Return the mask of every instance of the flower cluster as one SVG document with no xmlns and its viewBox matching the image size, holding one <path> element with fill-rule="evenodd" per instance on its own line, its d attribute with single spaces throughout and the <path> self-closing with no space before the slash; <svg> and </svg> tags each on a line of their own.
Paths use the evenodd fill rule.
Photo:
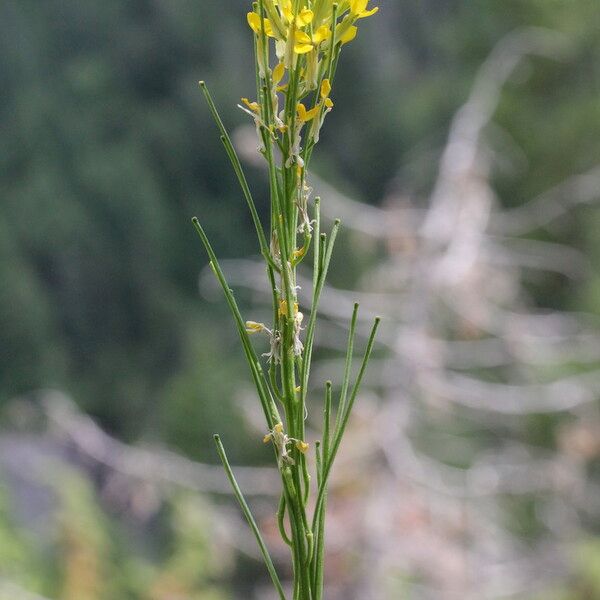
<svg viewBox="0 0 600 600">
<path fill-rule="evenodd" d="M 330 97 L 332 77 L 341 47 L 355 38 L 357 34 L 356 21 L 377 13 L 378 7 L 368 8 L 369 0 L 343 0 L 337 3 L 332 0 L 261 0 L 247 16 L 248 23 L 256 37 L 259 74 L 261 79 L 270 80 L 270 112 L 258 102 L 242 99 L 245 107 L 240 107 L 253 117 L 261 139 L 260 129 L 263 125 L 275 135 L 287 133 L 286 167 L 297 164 L 300 169 L 304 167 L 304 159 L 301 153 L 301 131 L 306 124 L 310 123 L 308 139 L 311 144 L 318 142 L 321 128 L 326 115 L 333 109 L 333 102 Z M 316 93 L 312 108 L 308 108 L 304 103 L 299 102 L 287 113 L 279 111 L 279 93 L 283 93 L 287 99 L 305 98 L 313 89 Z M 270 71 L 270 47 L 269 40 L 273 40 L 277 62 L 276 66 Z M 259 150 L 264 151 L 264 145 L 260 140 Z M 282 83 L 287 74 L 287 82 Z"/>
<path fill-rule="evenodd" d="M 278 459 L 281 467 L 283 464 L 294 465 L 295 461 L 290 454 L 289 445 L 293 443 L 297 450 L 303 454 L 307 452 L 309 448 L 309 444 L 303 441 L 289 436 L 285 433 L 283 424 L 281 422 L 276 424 L 272 430 L 264 436 L 263 441 L 265 443 L 273 442 L 278 454 Z"/>
<path fill-rule="evenodd" d="M 356 37 L 357 29 L 355 22 L 359 19 L 371 16 L 378 11 L 378 7 L 367 9 L 369 0 L 345 0 L 337 4 L 331 0 L 304 0 L 293 2 L 289 0 L 264 0 L 263 4 L 265 16 L 256 11 L 248 13 L 248 22 L 253 31 L 258 34 L 264 31 L 267 36 L 274 39 L 277 56 L 287 69 L 294 68 L 297 55 L 311 54 L 309 61 L 318 60 L 319 55 L 327 51 L 326 41 L 330 41 L 329 47 L 333 47 L 338 41 L 343 44 L 351 41 Z M 336 40 L 332 39 L 335 30 Z"/>
</svg>

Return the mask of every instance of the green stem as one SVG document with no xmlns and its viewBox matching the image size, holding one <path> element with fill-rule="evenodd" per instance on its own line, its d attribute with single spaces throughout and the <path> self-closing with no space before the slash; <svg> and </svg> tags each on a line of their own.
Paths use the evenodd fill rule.
<svg viewBox="0 0 600 600">
<path fill-rule="evenodd" d="M 226 455 L 225 450 L 218 434 L 214 436 L 217 451 L 240 506 L 254 534 L 270 576 L 281 600 L 286 600 L 285 594 L 269 553 L 255 520 L 236 480 Z"/>
<path fill-rule="evenodd" d="M 313 295 L 310 316 L 306 331 L 305 348 L 301 385 L 302 397 L 303 404 L 306 400 L 306 398 L 312 353 L 318 306 L 321 294 L 327 274 L 338 230 L 340 225 L 340 221 L 336 220 L 332 229 L 331 236 L 322 260 L 322 267 L 318 276 L 316 285 L 313 291 Z"/>
<path fill-rule="evenodd" d="M 324 465 L 323 474 L 317 496 L 313 518 L 313 533 L 317 526 L 323 506 L 324 497 L 330 472 L 341 442 L 342 437 L 348 422 L 349 416 L 355 401 L 362 382 L 367 365 L 370 358 L 377 330 L 381 319 L 377 317 L 371 330 L 364 357 L 354 386 L 340 423 L 340 427 L 335 431 L 332 446 L 326 461 L 322 461 Z"/>
<path fill-rule="evenodd" d="M 327 489 L 324 490 L 322 505 L 317 523 L 317 529 L 314 533 L 315 537 L 315 557 L 313 563 L 313 587 L 315 600 L 321 600 L 323 592 L 324 562 L 325 524 L 325 518 L 327 503 Z M 319 488 L 323 485 L 324 466 L 327 462 L 329 454 L 330 436 L 331 407 L 332 403 L 332 385 L 331 381 L 326 381 L 326 388 L 324 412 L 323 437 L 323 446 L 322 457 L 317 463 L 317 468 L 319 475 Z"/>
<path fill-rule="evenodd" d="M 260 362 L 255 352 L 245 328 L 245 323 L 242 317 L 232 292 L 228 285 L 209 240 L 196 217 L 193 217 L 192 222 L 205 248 L 210 260 L 211 267 L 221 286 L 235 321 L 242 344 L 265 415 L 269 428 L 272 429 L 276 423 L 280 422 L 280 416 L 272 396 L 269 391 Z"/>
<path fill-rule="evenodd" d="M 221 139 L 239 182 L 241 188 L 249 209 L 258 238 L 261 252 L 272 268 L 277 268 L 270 254 L 269 247 L 250 189 L 239 159 L 229 136 L 210 93 L 204 81 L 200 81 L 199 84 L 204 95 L 214 120 L 221 134 Z"/>
<path fill-rule="evenodd" d="M 280 534 L 285 543 L 290 546 L 293 544 L 286 532 L 285 527 L 285 510 L 286 506 L 285 495 L 283 494 L 281 495 L 277 514 L 278 526 Z"/>
<path fill-rule="evenodd" d="M 344 373 L 341 390 L 336 419 L 336 431 L 338 428 L 345 410 L 345 406 L 347 399 L 347 395 L 349 384 L 354 345 L 354 340 L 356 328 L 359 304 L 355 302 L 351 321 L 346 353 Z"/>
</svg>

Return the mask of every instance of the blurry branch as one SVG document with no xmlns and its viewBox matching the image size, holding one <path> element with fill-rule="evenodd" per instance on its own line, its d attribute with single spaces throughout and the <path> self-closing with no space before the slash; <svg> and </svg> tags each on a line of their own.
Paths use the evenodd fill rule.
<svg viewBox="0 0 600 600">
<path fill-rule="evenodd" d="M 91 461 L 92 465 L 85 465 L 92 475 L 97 465 L 108 467 L 111 472 L 103 481 L 101 493 L 108 502 L 126 509 L 130 513 L 144 517 L 158 508 L 162 499 L 178 488 L 205 494 L 232 494 L 223 470 L 216 466 L 199 463 L 159 447 L 137 447 L 126 444 L 108 435 L 87 415 L 79 410 L 73 401 L 61 392 L 45 389 L 37 393 L 35 403 L 18 398 L 9 403 L 7 412 L 15 423 L 26 424 L 32 419 L 32 409 L 40 408 L 47 421 L 47 436 L 67 451 L 67 460 L 77 462 L 79 457 Z M 259 560 L 260 556 L 255 544 L 236 511 L 221 505 L 211 507 L 211 516 L 215 539 L 225 543 L 251 558 Z M 250 496 L 270 496 L 275 488 L 273 471 L 267 468 L 253 467 L 236 467 L 239 478 L 243 480 Z M 45 474 L 56 456 L 48 464 L 48 456 L 42 452 L 22 475 L 30 482 L 45 484 Z M 20 596 L 15 592 L 9 600 L 27 599 L 31 596 Z M 27 453 L 29 459 L 37 453 Z M 3 589 L 0 582 L 0 600 Z"/>
<path fill-rule="evenodd" d="M 81 412 L 69 398 L 57 391 L 48 391 L 43 393 L 40 403 L 49 421 L 49 429 L 55 436 L 66 439 L 85 455 L 97 462 L 105 465 L 124 475 L 152 483 L 173 485 L 204 493 L 232 494 L 225 475 L 220 467 L 196 462 L 170 451 L 160 448 L 144 448 L 128 445 L 108 435 L 88 416 Z M 244 485 L 248 495 L 272 495 L 277 475 L 272 469 L 257 467 L 236 467 L 236 473 Z"/>
<path fill-rule="evenodd" d="M 500 216 L 494 226 L 494 230 L 502 234 L 521 235 L 546 226 L 579 205 L 589 204 L 600 200 L 600 164 L 586 172 L 572 177 L 549 190 L 527 203 L 511 210 Z"/>
</svg>

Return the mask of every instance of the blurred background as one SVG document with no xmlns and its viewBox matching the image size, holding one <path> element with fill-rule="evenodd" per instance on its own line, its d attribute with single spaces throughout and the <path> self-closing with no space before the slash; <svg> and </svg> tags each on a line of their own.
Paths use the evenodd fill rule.
<svg viewBox="0 0 600 600">
<path fill-rule="evenodd" d="M 600 15 L 597 0 L 379 0 L 380 14 L 363 22 L 357 41 L 345 48 L 334 93 L 335 104 L 313 164 L 312 186 L 322 198 L 326 219 L 342 218 L 343 228 L 326 291 L 310 400 L 309 426 L 319 427 L 323 381 L 341 377 L 341 353 L 353 300 L 360 300 L 365 328 L 374 313 L 383 315 L 382 334 L 342 452 L 329 497 L 327 600 L 455 599 L 592 600 L 600 598 L 600 237 Z M 188 219 L 197 214 L 210 236 L 249 319 L 269 314 L 250 218 L 196 82 L 206 79 L 240 150 L 261 210 L 267 210 L 265 177 L 248 117 L 234 107 L 241 96 L 253 96 L 252 41 L 244 18 L 250 3 L 184 0 L 4 0 L 0 8 L 0 600 L 215 600 L 272 597 L 266 572 L 216 459 L 211 434 L 219 431 L 284 578 L 289 560 L 276 529 L 277 477 L 262 439 L 264 428 L 232 323 Z"/>
</svg>

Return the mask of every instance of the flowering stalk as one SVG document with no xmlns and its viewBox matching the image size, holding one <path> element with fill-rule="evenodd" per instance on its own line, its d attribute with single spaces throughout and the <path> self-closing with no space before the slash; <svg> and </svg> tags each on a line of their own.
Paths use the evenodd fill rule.
<svg viewBox="0 0 600 600">
<path fill-rule="evenodd" d="M 341 48 L 356 37 L 358 20 L 375 14 L 379 8 L 368 9 L 368 0 L 258 0 L 246 17 L 253 34 L 256 64 L 256 101 L 244 97 L 239 107 L 251 117 L 257 130 L 258 150 L 265 159 L 268 171 L 270 198 L 270 222 L 268 232 L 264 229 L 236 152 L 204 82 L 200 83 L 251 214 L 271 287 L 273 317 L 270 325 L 243 318 L 208 239 L 196 217 L 193 223 L 207 251 L 212 269 L 222 287 L 236 324 L 267 423 L 264 441 L 272 446 L 281 478 L 282 490 L 277 517 L 282 538 L 290 547 L 293 570 L 292 600 L 322 600 L 323 594 L 324 529 L 328 479 L 372 350 L 379 319 L 375 320 L 355 384 L 350 388 L 351 365 L 358 312 L 356 304 L 352 316 L 344 374 L 332 424 L 333 403 L 331 382 L 326 383 L 323 440 L 315 444 L 317 479 L 314 507 L 310 518 L 308 509 L 311 487 L 307 458 L 309 447 L 305 432 L 308 386 L 319 299 L 325 282 L 340 222 L 336 220 L 329 235 L 321 232 L 318 197 L 311 203 L 308 167 L 326 117 L 334 106 L 332 99 L 333 83 Z M 236 482 L 220 441 L 216 436 L 218 451 L 244 513 L 257 539 L 269 572 L 280 598 L 285 598 L 285 593 L 255 522 Z M 312 245 L 313 285 L 310 312 L 307 320 L 299 307 L 296 268 L 308 255 Z M 267 336 L 270 349 L 262 361 L 256 353 L 250 337 Z"/>
</svg>

